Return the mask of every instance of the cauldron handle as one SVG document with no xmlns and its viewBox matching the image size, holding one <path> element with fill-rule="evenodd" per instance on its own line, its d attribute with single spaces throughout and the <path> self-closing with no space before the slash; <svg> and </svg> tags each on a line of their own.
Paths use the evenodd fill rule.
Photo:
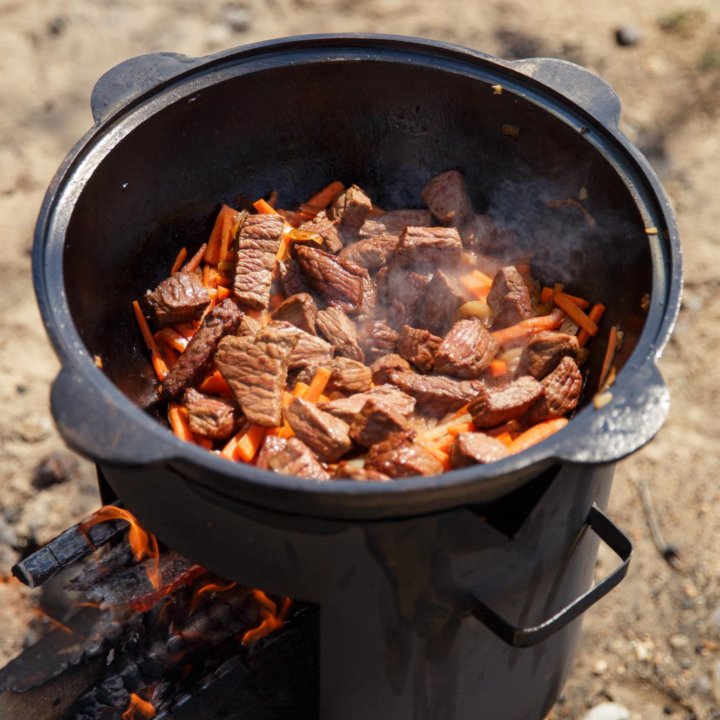
<svg viewBox="0 0 720 720">
<path fill-rule="evenodd" d="M 517 627 L 498 615 L 497 613 L 476 597 L 471 597 L 471 613 L 499 638 L 512 647 L 521 648 L 532 647 L 548 639 L 582 614 L 619 584 L 627 572 L 632 552 L 632 542 L 598 507 L 594 506 L 590 510 L 586 526 L 593 530 L 621 559 L 622 563 L 605 578 L 581 596 L 550 618 L 535 626 L 524 628 Z"/>
</svg>

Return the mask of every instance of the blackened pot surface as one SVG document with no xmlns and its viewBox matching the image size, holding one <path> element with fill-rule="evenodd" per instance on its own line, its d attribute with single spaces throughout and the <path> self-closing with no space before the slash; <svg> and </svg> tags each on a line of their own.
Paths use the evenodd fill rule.
<svg viewBox="0 0 720 720">
<path fill-rule="evenodd" d="M 566 62 L 541 60 L 509 63 L 441 43 L 379 36 L 334 36 L 264 43 L 196 61 L 165 56 L 133 61 L 102 79 L 95 94 L 97 125 L 65 161 L 48 193 L 38 223 L 34 253 L 34 275 L 43 317 L 64 365 L 53 391 L 53 413 L 67 442 L 106 466 L 154 465 L 249 504 L 318 517 L 387 517 L 414 514 L 493 499 L 525 483 L 555 461 L 611 462 L 634 451 L 656 433 L 666 414 L 669 397 L 654 364 L 674 322 L 680 294 L 680 260 L 674 217 L 650 167 L 617 130 L 618 99 L 598 78 Z M 619 322 L 626 333 L 612 402 L 600 411 L 586 405 L 565 430 L 531 450 L 493 465 L 455 471 L 436 478 L 408 478 L 389 484 L 338 482 L 321 484 L 232 464 L 177 439 L 142 410 L 154 397 L 153 374 L 129 304 L 165 276 L 179 246 L 195 249 L 207 237 L 219 201 L 233 202 L 238 191 L 250 199 L 277 188 L 283 205 L 293 206 L 333 178 L 362 185 L 382 207 L 418 206 L 421 188 L 430 177 L 451 167 L 466 173 L 478 212 L 488 209 L 520 232 L 521 244 L 507 253 L 508 261 L 530 253 L 538 277 L 608 304 L 603 328 Z M 545 201 L 578 195 L 582 187 L 590 193 L 587 205 L 597 224 L 592 228 L 578 211 L 550 209 Z M 586 399 L 596 391 L 604 344 L 592 345 Z M 103 358 L 104 373 L 94 365 L 93 354 Z M 127 90 L 134 72 L 140 90 Z M 572 99 L 557 93 L 561 85 Z"/>
</svg>

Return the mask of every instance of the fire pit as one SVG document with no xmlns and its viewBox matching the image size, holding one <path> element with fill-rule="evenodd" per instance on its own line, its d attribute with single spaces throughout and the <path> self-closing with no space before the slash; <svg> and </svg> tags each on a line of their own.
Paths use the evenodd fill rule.
<svg viewBox="0 0 720 720">
<path fill-rule="evenodd" d="M 557 697 L 569 670 L 583 611 L 620 581 L 627 567 L 631 543 L 603 516 L 615 463 L 653 437 L 667 413 L 668 396 L 655 364 L 680 306 L 680 256 L 674 217 L 654 173 L 618 129 L 619 102 L 607 85 L 580 67 L 552 59 L 505 62 L 471 51 L 421 40 L 376 36 L 318 36 L 264 43 L 197 60 L 167 54 L 135 59 L 116 67 L 100 80 L 91 98 L 96 125 L 68 157 L 50 187 L 38 222 L 34 254 L 36 287 L 43 317 L 64 367 L 53 388 L 53 413 L 67 443 L 97 461 L 107 499 L 117 497 L 166 544 L 217 574 L 275 593 L 320 605 L 320 717 L 469 718 L 482 711 L 492 718 L 542 718 Z M 389 483 L 315 482 L 232 464 L 178 440 L 153 417 L 152 374 L 134 323 L 130 301 L 167 274 L 166 262 L 182 244 L 195 249 L 208 234 L 217 202 L 240 191 L 256 197 L 274 186 L 291 205 L 334 176 L 359 182 L 387 208 L 410 205 L 428 178 L 452 166 L 463 170 L 477 202 L 487 204 L 514 226 L 541 279 L 579 283 L 593 297 L 610 299 L 606 321 L 624 330 L 617 380 L 601 408 L 587 402 L 564 431 L 518 456 L 429 478 L 410 478 Z M 615 572 L 589 592 L 597 543 L 599 534 L 624 560 Z M 586 398 L 598 391 L 603 347 L 591 349 Z M 548 201 L 575 196 L 585 187 L 593 224 L 583 214 Z"/>
</svg>

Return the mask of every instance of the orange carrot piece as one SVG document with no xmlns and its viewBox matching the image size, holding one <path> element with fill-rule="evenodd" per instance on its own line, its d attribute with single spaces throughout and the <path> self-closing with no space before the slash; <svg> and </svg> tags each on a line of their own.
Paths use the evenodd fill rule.
<svg viewBox="0 0 720 720">
<path fill-rule="evenodd" d="M 473 432 L 477 430 L 473 422 L 464 422 L 452 425 L 448 427 L 448 433 L 453 436 L 457 435 L 464 432 Z"/>
<path fill-rule="evenodd" d="M 469 403 L 467 403 L 460 408 L 452 415 L 452 419 L 458 418 L 466 414 L 467 414 L 468 410 Z"/>
<path fill-rule="evenodd" d="M 162 342 L 167 346 L 180 353 L 184 352 L 188 344 L 189 340 L 168 326 L 160 330 L 155 334 L 155 338 L 158 342 Z"/>
<path fill-rule="evenodd" d="M 509 447 L 510 454 L 519 453 L 544 440 L 563 428 L 568 424 L 568 419 L 563 417 L 544 421 L 537 423 L 514 439 Z"/>
<path fill-rule="evenodd" d="M 252 462 L 259 449 L 262 444 L 267 432 L 267 428 L 253 424 L 241 437 L 238 442 L 234 455 L 238 459 L 248 463 Z"/>
<path fill-rule="evenodd" d="M 203 243 L 195 254 L 182 268 L 182 272 L 193 272 L 199 267 L 204 255 L 207 248 L 207 244 Z"/>
<path fill-rule="evenodd" d="M 168 410 L 168 418 L 172 431 L 178 438 L 187 442 L 195 442 L 195 437 L 190 429 L 187 409 L 178 403 L 170 403 Z"/>
<path fill-rule="evenodd" d="M 444 470 L 448 470 L 450 467 L 450 457 L 448 453 L 442 450 L 434 448 L 428 448 L 431 453 L 442 465 Z"/>
<path fill-rule="evenodd" d="M 617 350 L 618 334 L 617 326 L 613 325 L 610 329 L 608 340 L 608 344 L 606 350 L 601 369 L 599 384 L 600 390 L 604 389 L 610 373 L 612 363 Z"/>
<path fill-rule="evenodd" d="M 602 303 L 598 303 L 593 306 L 587 316 L 597 325 L 603 317 L 606 307 Z M 577 335 L 579 347 L 584 347 L 592 336 L 586 330 L 581 328 Z"/>
<path fill-rule="evenodd" d="M 132 303 L 135 315 L 145 342 L 151 354 L 151 360 L 158 379 L 162 382 L 168 374 L 169 370 L 158 345 L 150 329 L 137 300 Z"/>
<path fill-rule="evenodd" d="M 564 313 L 561 309 L 557 308 L 547 315 L 526 319 L 516 324 L 492 333 L 493 337 L 499 345 L 506 344 L 512 341 L 528 337 L 534 333 L 544 330 L 554 330 L 561 326 L 564 318 Z"/>
<path fill-rule="evenodd" d="M 447 434 L 435 442 L 430 449 L 440 451 L 444 453 L 448 453 L 451 451 L 456 439 L 454 435 Z"/>
<path fill-rule="evenodd" d="M 479 299 L 486 299 L 492 284 L 490 278 L 479 271 L 474 271 L 459 277 L 459 281 L 464 288 L 472 295 Z"/>
<path fill-rule="evenodd" d="M 508 368 L 506 362 L 502 360 L 496 359 L 489 364 L 487 371 L 491 378 L 496 378 L 504 376 L 508 372 Z"/>
<path fill-rule="evenodd" d="M 513 441 L 513 437 L 512 437 L 511 433 L 506 431 L 493 436 L 498 440 L 503 443 L 506 447 L 510 447 Z"/>
<path fill-rule="evenodd" d="M 184 337 L 188 340 L 192 339 L 197 330 L 197 328 L 190 322 L 186 322 L 182 323 L 176 323 L 171 326 L 176 332 Z"/>
<path fill-rule="evenodd" d="M 310 402 L 317 402 L 320 396 L 324 391 L 331 377 L 332 373 L 330 369 L 321 366 L 316 372 L 305 395 L 304 399 Z"/>
<path fill-rule="evenodd" d="M 261 214 L 278 214 L 276 210 L 264 199 L 260 198 L 252 204 L 256 211 Z"/>
<path fill-rule="evenodd" d="M 596 323 L 572 301 L 563 293 L 556 293 L 552 300 L 557 307 L 563 310 L 574 323 L 593 336 L 597 333 L 598 328 Z"/>
<path fill-rule="evenodd" d="M 206 377 L 198 387 L 199 392 L 211 394 L 232 394 L 231 389 L 222 375 L 218 370 L 216 370 Z"/>
<path fill-rule="evenodd" d="M 497 437 L 502 434 L 518 433 L 522 428 L 517 420 L 510 420 L 502 425 L 486 432 L 489 436 Z"/>
<path fill-rule="evenodd" d="M 306 201 L 300 205 L 298 213 L 306 219 L 311 219 L 321 211 L 327 208 L 345 189 L 344 183 L 334 180 Z"/>
<path fill-rule="evenodd" d="M 273 293 L 270 298 L 270 309 L 273 310 L 281 304 L 285 299 L 284 295 L 281 293 Z"/>
<path fill-rule="evenodd" d="M 590 305 L 589 301 L 579 297 L 562 292 L 556 293 L 554 288 L 543 287 L 540 293 L 540 303 L 546 304 L 552 301 L 554 295 L 562 294 L 569 300 L 579 307 L 584 310 L 588 308 Z"/>
<path fill-rule="evenodd" d="M 170 275 L 171 275 L 179 271 L 187 256 L 187 248 L 183 247 L 179 252 L 172 266 L 170 271 Z"/>
<path fill-rule="evenodd" d="M 290 397 L 294 398 L 298 397 L 304 399 L 309 391 L 310 387 L 309 385 L 303 382 L 296 382 L 295 386 Z"/>
<path fill-rule="evenodd" d="M 276 256 L 276 260 L 280 261 L 285 259 L 287 255 L 290 242 L 289 233 L 285 233 L 281 236 L 278 250 Z"/>
<path fill-rule="evenodd" d="M 217 293 L 216 298 L 218 302 L 222 301 L 222 300 L 226 299 L 232 295 L 232 291 L 230 288 L 219 285 L 217 287 Z"/>
<path fill-rule="evenodd" d="M 217 265 L 220 259 L 220 252 L 222 239 L 229 217 L 237 216 L 237 211 L 227 205 L 223 204 L 220 209 L 217 216 L 209 239 L 207 245 L 204 258 L 205 262 L 215 265 Z"/>
</svg>

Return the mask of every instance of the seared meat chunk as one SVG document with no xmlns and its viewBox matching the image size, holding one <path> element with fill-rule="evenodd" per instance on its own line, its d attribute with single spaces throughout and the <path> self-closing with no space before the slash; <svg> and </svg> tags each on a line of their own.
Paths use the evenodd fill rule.
<svg viewBox="0 0 720 720">
<path fill-rule="evenodd" d="M 428 415 L 436 417 L 441 417 L 448 413 L 456 410 L 476 396 L 483 386 L 480 381 L 463 381 L 440 375 L 427 376 L 411 372 L 394 372 L 389 375 L 388 381 L 416 399 L 419 411 Z"/>
<path fill-rule="evenodd" d="M 319 462 L 313 453 L 302 441 L 295 437 L 288 439 L 267 435 L 256 461 L 257 467 L 288 475 L 321 480 L 329 479 L 329 474 Z"/>
<path fill-rule="evenodd" d="M 401 266 L 394 261 L 392 264 L 381 269 L 376 276 L 379 303 L 386 309 L 388 323 L 399 327 L 405 323 L 412 325 L 421 325 L 415 322 L 419 309 L 428 297 L 429 286 L 433 277 L 431 273 L 422 274 Z"/>
<path fill-rule="evenodd" d="M 352 314 L 358 313 L 363 303 L 364 287 L 364 282 L 369 279 L 368 271 L 348 261 L 312 247 L 293 245 L 293 251 L 298 263 L 309 283 L 315 290 L 323 295 L 329 304 L 338 306 Z"/>
<path fill-rule="evenodd" d="M 398 352 L 400 356 L 411 363 L 421 372 L 428 373 L 432 369 L 435 359 L 435 353 L 443 340 L 424 329 L 413 328 L 408 325 L 402 325 L 398 345 Z"/>
<path fill-rule="evenodd" d="M 385 440 L 375 445 L 369 450 L 365 466 L 366 470 L 374 470 L 395 478 L 418 475 L 434 475 L 443 472 L 443 467 L 439 460 L 428 450 L 415 440 L 415 431 L 409 430 L 391 435 Z"/>
<path fill-rule="evenodd" d="M 329 209 L 327 214 L 330 220 L 338 224 L 344 237 L 354 238 L 372 208 L 372 203 L 369 197 L 356 185 L 352 185 L 334 201 Z"/>
<path fill-rule="evenodd" d="M 466 293 L 453 277 L 442 270 L 438 270 L 433 276 L 431 281 L 425 290 L 417 316 L 416 324 L 441 337 L 447 332 L 454 322 L 457 309 L 468 300 Z"/>
<path fill-rule="evenodd" d="M 177 272 L 164 280 L 151 292 L 146 293 L 145 300 L 152 311 L 157 326 L 161 327 L 170 323 L 191 321 L 200 317 L 210 302 L 210 297 L 197 274 L 186 272 Z"/>
<path fill-rule="evenodd" d="M 284 300 L 272 313 L 272 318 L 276 320 L 289 322 L 304 331 L 311 334 L 316 334 L 316 322 L 318 310 L 315 302 L 311 295 L 307 293 L 297 293 Z"/>
<path fill-rule="evenodd" d="M 517 375 L 529 374 L 537 379 L 541 380 L 556 367 L 563 357 L 575 358 L 579 350 L 578 339 L 574 336 L 559 332 L 543 331 L 535 334 L 531 337 L 521 356 L 517 370 Z"/>
<path fill-rule="evenodd" d="M 320 409 L 314 404 L 295 397 L 285 411 L 285 417 L 298 438 L 314 451 L 320 459 L 326 462 L 334 462 L 351 449 L 352 443 L 348 434 L 349 427 L 347 423 L 333 415 Z"/>
<path fill-rule="evenodd" d="M 469 465 L 490 463 L 503 458 L 509 454 L 505 445 L 500 441 L 488 435 L 476 432 L 464 432 L 457 435 L 451 454 L 451 464 L 453 468 L 461 468 Z"/>
<path fill-rule="evenodd" d="M 358 331 L 358 337 L 360 344 L 363 349 L 367 359 L 371 361 L 379 357 L 395 352 L 399 335 L 393 328 L 384 321 L 380 320 L 369 320 L 362 324 Z"/>
<path fill-rule="evenodd" d="M 542 395 L 520 419 L 525 425 L 531 425 L 543 420 L 561 417 L 575 409 L 579 401 L 583 385 L 582 375 L 574 359 L 566 356 L 561 359 L 555 369 L 551 372 L 541 381 Z"/>
<path fill-rule="evenodd" d="M 334 479 L 348 479 L 361 482 L 368 481 L 388 481 L 392 479 L 383 473 L 373 470 L 369 470 L 363 467 L 359 467 L 348 462 L 344 462 L 337 465 L 333 474 Z"/>
<path fill-rule="evenodd" d="M 337 354 L 362 362 L 364 361 L 364 354 L 359 344 L 355 323 L 338 307 L 330 307 L 317 313 L 317 327 L 321 334 L 335 347 Z"/>
<path fill-rule="evenodd" d="M 351 393 L 360 392 L 365 392 L 371 389 L 373 381 L 371 370 L 367 366 L 360 362 L 344 357 L 335 357 L 330 366 L 332 373 L 329 383 L 329 390 Z"/>
<path fill-rule="evenodd" d="M 288 297 L 299 294 L 309 294 L 311 289 L 310 285 L 306 281 L 305 277 L 298 263 L 291 258 L 278 263 L 278 276 L 283 294 Z"/>
<path fill-rule="evenodd" d="M 387 354 L 377 359 L 370 367 L 373 382 L 377 385 L 381 385 L 388 382 L 389 373 L 398 371 L 402 372 L 411 370 L 410 364 L 402 356 L 395 354 Z"/>
<path fill-rule="evenodd" d="M 439 373 L 466 379 L 478 378 L 498 353 L 498 345 L 480 319 L 467 319 L 457 321 L 443 340 L 435 354 L 435 370 Z"/>
<path fill-rule="evenodd" d="M 332 359 L 334 350 L 332 345 L 316 335 L 312 335 L 304 331 L 288 322 L 280 321 L 273 321 L 267 327 L 284 335 L 295 339 L 295 345 L 290 356 L 288 369 L 292 371 L 306 367 L 316 367 L 320 365 L 328 365 Z"/>
<path fill-rule="evenodd" d="M 237 233 L 235 246 L 237 255 L 234 282 L 234 296 L 241 304 L 254 309 L 265 309 L 269 306 L 270 290 L 272 282 L 272 271 L 275 264 L 280 241 L 284 226 L 283 218 L 279 215 L 260 214 L 246 216 Z"/>
<path fill-rule="evenodd" d="M 236 330 L 235 334 L 239 336 L 248 336 L 253 337 L 261 330 L 261 325 L 259 321 L 252 317 L 246 314 L 244 314 Z"/>
<path fill-rule="evenodd" d="M 176 363 L 170 370 L 163 382 L 163 392 L 166 397 L 173 398 L 178 395 L 202 376 L 212 360 L 212 356 L 223 336 L 235 332 L 244 314 L 229 297 L 211 310 L 205 317 L 200 327 L 189 342 L 185 350 L 179 357 Z"/>
<path fill-rule="evenodd" d="M 192 432 L 213 439 L 222 439 L 230 437 L 234 432 L 240 414 L 234 404 L 226 400 L 205 395 L 192 388 L 187 389 L 182 402 L 188 410 L 189 426 Z"/>
<path fill-rule="evenodd" d="M 338 253 L 343 247 L 343 242 L 339 234 L 336 226 L 327 216 L 325 211 L 321 211 L 312 219 L 302 224 L 299 229 L 303 231 L 319 235 L 323 241 L 321 248 L 333 254 Z"/>
<path fill-rule="evenodd" d="M 367 399 L 372 399 L 383 405 L 393 408 L 403 415 L 408 416 L 413 412 L 416 403 L 415 399 L 392 385 L 386 384 L 378 386 L 367 392 L 355 394 L 345 398 L 319 403 L 317 407 L 344 420 L 349 424 L 362 409 Z"/>
<path fill-rule="evenodd" d="M 463 248 L 459 233 L 455 228 L 439 227 L 410 227 L 405 229 L 401 235 L 395 255 L 402 266 L 418 268 L 422 266 L 432 269 L 439 267 L 456 267 L 462 256 Z"/>
<path fill-rule="evenodd" d="M 374 216 L 367 217 L 359 231 L 360 240 L 376 237 L 381 235 L 398 237 L 407 227 L 423 227 L 430 226 L 432 221 L 432 214 L 426 209 L 399 209 Z"/>
<path fill-rule="evenodd" d="M 543 390 L 541 384 L 531 376 L 524 376 L 499 389 L 489 389 L 483 386 L 475 398 L 469 404 L 468 411 L 471 415 L 475 426 L 481 429 L 489 429 L 521 416 L 542 396 Z"/>
<path fill-rule="evenodd" d="M 355 417 L 350 425 L 349 434 L 352 440 L 362 446 L 369 447 L 384 440 L 392 433 L 408 429 L 408 420 L 405 416 L 388 405 L 370 398 L 365 403 L 361 411 Z"/>
<path fill-rule="evenodd" d="M 422 191 L 422 197 L 431 212 L 441 223 L 458 227 L 467 221 L 472 216 L 473 210 L 464 176 L 456 170 L 449 170 L 433 178 Z"/>
<path fill-rule="evenodd" d="M 399 242 L 399 237 L 390 235 L 379 235 L 363 239 L 348 245 L 340 252 L 339 256 L 369 270 L 375 270 L 385 265 L 390 257 L 394 254 Z"/>
<path fill-rule="evenodd" d="M 529 292 L 522 275 L 514 266 L 507 266 L 499 270 L 495 276 L 487 298 L 487 302 L 493 313 L 493 322 L 492 326 L 493 330 L 501 329 L 517 323 L 532 316 L 533 310 Z"/>
<path fill-rule="evenodd" d="M 280 328 L 264 327 L 255 337 L 226 337 L 220 342 L 215 358 L 216 365 L 231 389 L 236 399 L 250 423 L 266 427 L 276 427 L 282 423 L 282 397 L 292 352 L 298 341 L 296 336 Z"/>
</svg>

